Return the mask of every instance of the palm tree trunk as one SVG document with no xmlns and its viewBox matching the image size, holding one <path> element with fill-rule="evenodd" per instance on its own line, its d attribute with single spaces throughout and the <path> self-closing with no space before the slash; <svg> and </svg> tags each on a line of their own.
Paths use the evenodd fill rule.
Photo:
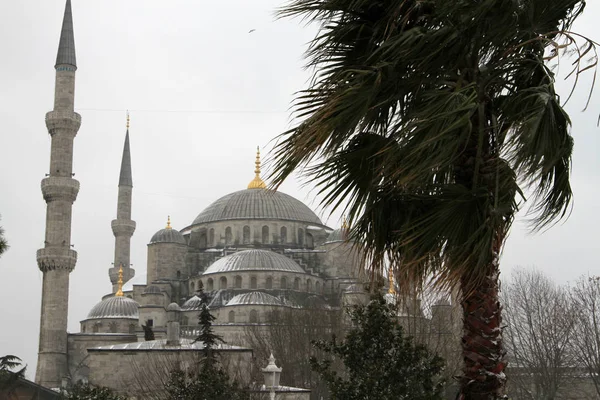
<svg viewBox="0 0 600 400">
<path fill-rule="evenodd" d="M 506 379 L 504 369 L 506 365 L 502 341 L 501 314 L 501 307 L 498 296 L 499 286 L 499 269 L 498 256 L 499 252 L 495 251 L 494 259 L 488 266 L 488 274 L 484 281 L 475 286 L 469 280 L 469 276 L 462 276 L 461 283 L 463 288 L 474 288 L 462 294 L 461 303 L 463 310 L 463 329 L 462 348 L 464 365 L 461 380 L 461 392 L 458 397 L 459 400 L 494 400 L 503 398 L 503 390 Z"/>
</svg>

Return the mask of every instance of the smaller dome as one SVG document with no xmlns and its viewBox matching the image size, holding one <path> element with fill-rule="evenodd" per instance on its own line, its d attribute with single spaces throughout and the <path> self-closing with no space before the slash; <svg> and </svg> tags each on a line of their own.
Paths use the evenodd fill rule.
<svg viewBox="0 0 600 400">
<path fill-rule="evenodd" d="M 167 311 L 181 311 L 181 309 L 179 305 L 177 303 L 173 302 L 174 303 L 169 304 L 166 310 Z"/>
<path fill-rule="evenodd" d="M 189 311 L 200 310 L 202 305 L 202 300 L 197 296 L 195 295 L 189 299 L 183 304 L 182 309 L 184 311 Z"/>
<path fill-rule="evenodd" d="M 168 228 L 162 229 L 154 234 L 150 240 L 150 244 L 159 243 L 174 243 L 186 245 L 187 244 L 183 236 L 180 232 L 173 228 L 167 227 Z"/>
<path fill-rule="evenodd" d="M 95 305 L 88 314 L 87 319 L 121 318 L 130 319 L 139 319 L 138 309 L 139 304 L 133 300 L 127 297 L 115 296 L 106 299 Z"/>
<path fill-rule="evenodd" d="M 361 284 L 356 283 L 349 286 L 345 289 L 344 288 L 344 293 L 364 293 L 364 289 Z"/>
<path fill-rule="evenodd" d="M 347 228 L 342 227 L 334 230 L 328 235 L 326 240 L 325 243 L 341 242 L 346 241 L 347 233 Z"/>
<path fill-rule="evenodd" d="M 277 298 L 273 296 L 266 293 L 257 291 L 241 294 L 235 296 L 228 302 L 226 306 L 243 305 L 266 305 L 283 306 L 283 303 Z"/>
<path fill-rule="evenodd" d="M 161 294 L 161 291 L 159 287 L 154 285 L 150 285 L 145 289 L 143 293 L 146 294 Z"/>
</svg>

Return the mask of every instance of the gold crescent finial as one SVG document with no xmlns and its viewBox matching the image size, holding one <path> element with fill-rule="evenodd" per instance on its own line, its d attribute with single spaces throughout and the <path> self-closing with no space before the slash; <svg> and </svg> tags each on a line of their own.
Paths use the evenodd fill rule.
<svg viewBox="0 0 600 400">
<path fill-rule="evenodd" d="M 128 109 L 127 111 L 127 121 L 126 126 L 127 130 L 129 130 L 130 124 L 130 115 Z"/>
<path fill-rule="evenodd" d="M 166 229 L 172 229 L 171 225 L 171 221 L 170 216 L 169 214 L 168 219 Z"/>
<path fill-rule="evenodd" d="M 391 266 L 390 266 L 388 270 L 388 274 L 389 284 L 388 294 L 396 295 L 396 291 L 395 288 L 393 270 Z"/>
<path fill-rule="evenodd" d="M 342 218 L 342 225 L 341 229 L 342 233 L 342 237 L 344 240 L 348 239 L 349 227 L 349 225 L 347 219 L 345 215 L 343 215 Z"/>
<path fill-rule="evenodd" d="M 119 297 L 123 297 L 124 295 L 122 290 L 123 284 L 123 269 L 121 264 L 119 271 L 118 288 L 118 289 L 115 295 L 115 296 Z"/>
<path fill-rule="evenodd" d="M 255 176 L 253 180 L 249 183 L 248 188 L 249 189 L 266 189 L 266 185 L 264 181 L 260 178 L 261 169 L 260 150 L 258 146 L 257 145 L 257 150 L 255 164 Z"/>
</svg>

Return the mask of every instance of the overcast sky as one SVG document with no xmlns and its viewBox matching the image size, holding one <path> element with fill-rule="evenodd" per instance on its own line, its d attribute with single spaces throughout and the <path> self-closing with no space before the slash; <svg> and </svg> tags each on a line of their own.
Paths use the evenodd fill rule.
<svg viewBox="0 0 600 400">
<path fill-rule="evenodd" d="M 78 68 L 75 109 L 82 115 L 82 125 L 75 140 L 74 170 L 82 188 L 73 209 L 72 241 L 79 257 L 70 281 L 69 331 L 79 332 L 79 322 L 111 287 L 107 272 L 113 260 L 114 239 L 109 223 L 115 218 L 118 175 L 125 131 L 125 110 L 131 110 L 131 145 L 134 188 L 132 217 L 138 225 L 132 240 L 132 262 L 138 274 L 146 272 L 146 245 L 154 232 L 164 227 L 169 214 L 176 229 L 186 227 L 209 204 L 225 194 L 245 188 L 252 178 L 255 146 L 259 145 L 267 152 L 272 146 L 272 139 L 290 125 L 289 106 L 295 92 L 305 87 L 310 74 L 303 69 L 305 45 L 316 33 L 296 20 L 275 21 L 273 10 L 282 3 L 276 0 L 231 1 L 72 0 Z M 0 355 L 15 354 L 29 364 L 29 376 L 33 378 L 37 355 L 42 274 L 36 264 L 35 251 L 43 246 L 45 226 L 45 206 L 39 186 L 49 168 L 50 141 L 43 115 L 52 109 L 54 90 L 54 66 L 65 0 L 0 1 L 0 124 L 0 214 L 11 248 L 0 260 Z M 573 133 L 576 141 L 572 178 L 576 201 L 570 219 L 543 234 L 530 235 L 522 217 L 515 224 L 503 254 L 502 269 L 505 278 L 516 265 L 536 266 L 561 283 L 585 274 L 598 274 L 599 178 L 599 132 L 596 122 L 600 109 L 600 96 L 596 93 L 587 113 L 580 113 L 587 94 L 584 83 L 567 108 L 573 118 Z M 317 201 L 309 188 L 292 179 L 280 189 L 312 206 L 329 226 L 339 226 L 339 216 L 317 209 Z M 600 40 L 600 29 L 595 18 L 600 14 L 599 2 L 591 2 L 575 30 Z M 563 94 L 568 87 L 561 83 L 560 89 Z"/>
</svg>

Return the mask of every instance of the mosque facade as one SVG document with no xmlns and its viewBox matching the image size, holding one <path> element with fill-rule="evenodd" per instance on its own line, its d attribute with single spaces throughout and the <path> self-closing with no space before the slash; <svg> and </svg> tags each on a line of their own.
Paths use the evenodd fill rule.
<svg viewBox="0 0 600 400">
<path fill-rule="evenodd" d="M 45 117 L 51 140 L 51 168 L 49 176 L 42 181 L 42 191 L 47 204 L 46 236 L 45 247 L 37 252 L 38 265 L 43 274 L 42 312 L 36 382 L 45 387 L 56 388 L 79 381 L 121 389 L 133 386 L 135 378 L 122 371 L 151 354 L 191 361 L 203 344 L 192 341 L 197 335 L 197 318 L 201 306 L 200 289 L 208 296 L 210 310 L 216 318 L 214 328 L 228 343 L 218 347 L 233 374 L 249 370 L 252 353 L 244 341 L 244 327 L 251 325 L 268 325 L 273 311 L 313 308 L 340 309 L 348 287 L 355 296 L 360 278 L 360 258 L 356 249 L 344 239 L 346 227 L 331 229 L 307 206 L 290 195 L 267 188 L 260 175 L 260 154 L 257 149 L 255 175 L 246 188 L 218 198 L 180 230 L 174 229 L 169 218 L 165 228 L 159 230 L 149 239 L 146 273 L 137 275 L 130 261 L 130 242 L 137 224 L 131 219 L 133 183 L 128 119 L 118 184 L 117 214 L 111 225 L 115 240 L 114 264 L 107 273 L 113 290 L 98 302 L 80 323 L 80 333 L 67 333 L 67 322 L 69 273 L 76 267 L 77 254 L 71 247 L 71 209 L 80 186 L 72 175 L 73 141 L 81 122 L 81 116 L 74 112 L 76 61 L 71 2 L 67 0 L 56 63 L 55 106 Z M 305 398 L 306 389 L 285 388 L 289 398 Z M 272 358 L 268 368 L 277 369 Z"/>
</svg>

